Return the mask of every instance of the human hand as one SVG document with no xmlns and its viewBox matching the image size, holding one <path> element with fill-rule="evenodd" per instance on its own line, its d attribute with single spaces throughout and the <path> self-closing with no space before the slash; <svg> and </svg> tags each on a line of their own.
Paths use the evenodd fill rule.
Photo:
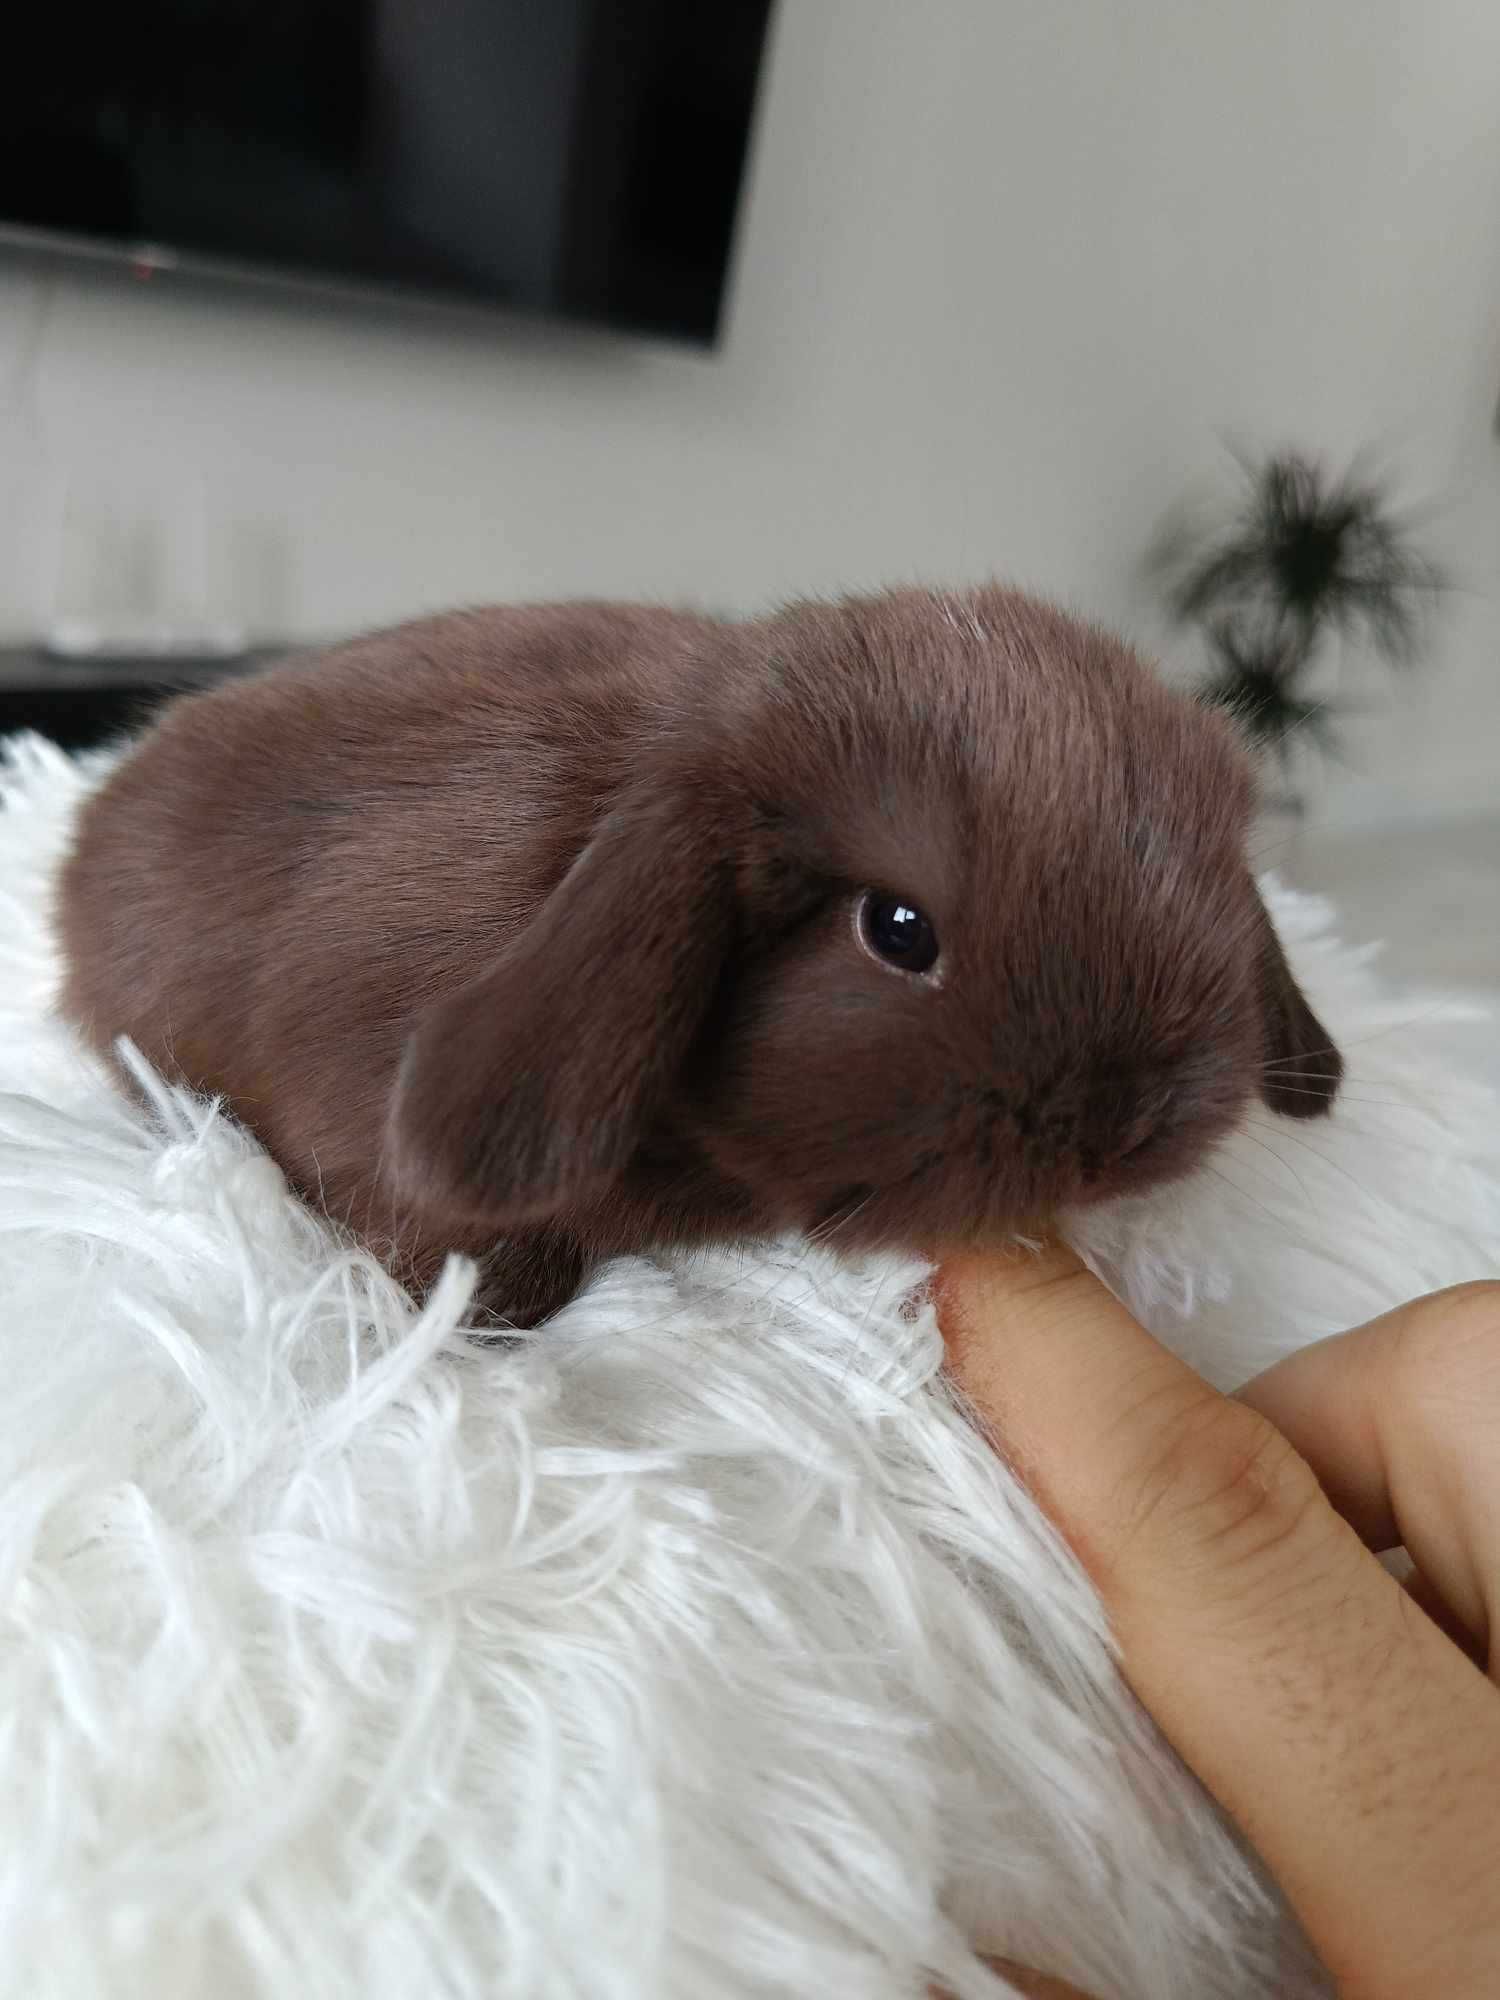
<svg viewBox="0 0 1500 2000">
<path fill-rule="evenodd" d="M 1110 1614 L 1126 1676 L 1169 1740 L 1243 1830 L 1278 1880 L 1346 2000 L 1451 1999 L 1500 1994 L 1500 1689 L 1485 1675 L 1500 1663 L 1500 1285 L 1473 1285 L 1430 1296 L 1289 1358 L 1228 1399 L 1157 1343 L 1069 1250 L 955 1255 L 939 1269 L 937 1303 L 952 1376 L 1089 1571 Z M 1405 1589 L 1371 1552 L 1404 1544 L 1417 1567 Z M 1061 1996 L 1072 1990 L 1005 1967 L 1023 1991 Z"/>
</svg>

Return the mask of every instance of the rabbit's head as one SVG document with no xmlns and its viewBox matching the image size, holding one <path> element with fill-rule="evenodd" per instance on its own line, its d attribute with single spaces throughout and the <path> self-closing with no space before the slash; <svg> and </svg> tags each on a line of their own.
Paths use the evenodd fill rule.
<svg viewBox="0 0 1500 2000">
<path fill-rule="evenodd" d="M 1143 1188 L 1188 1170 L 1256 1097 L 1291 1117 L 1327 1111 L 1342 1064 L 1292 978 L 1244 857 L 1253 784 L 1225 723 L 1164 686 L 1119 642 L 1029 599 L 997 588 L 964 594 L 898 592 L 724 627 L 673 682 L 673 701 L 642 740 L 635 774 L 568 873 L 500 962 L 433 1004 L 411 1038 L 392 1112 L 391 1151 L 404 1181 L 428 1201 L 514 1227 L 597 1199 L 657 1134 L 675 1133 L 743 1195 L 746 1214 L 782 1227 L 836 1229 L 843 1245 L 920 1244 L 985 1232 L 1067 1205 Z"/>
</svg>

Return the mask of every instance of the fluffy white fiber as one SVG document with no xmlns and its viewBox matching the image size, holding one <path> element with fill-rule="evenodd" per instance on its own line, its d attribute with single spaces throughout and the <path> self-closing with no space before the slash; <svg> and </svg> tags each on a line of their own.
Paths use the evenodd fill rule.
<svg viewBox="0 0 1500 2000">
<path fill-rule="evenodd" d="M 948 1403 L 930 1311 L 904 1308 L 921 1270 L 884 1260 L 851 1268 L 802 1248 L 610 1269 L 562 1319 L 514 1354 L 464 1343 L 465 1273 L 457 1268 L 422 1315 L 371 1264 L 299 1208 L 264 1155 L 207 1105 L 158 1089 L 154 1118 L 127 1106 L 46 1012 L 56 970 L 45 923 L 50 876 L 88 772 L 32 739 L 11 746 L 0 820 L 0 1992 L 33 2000 L 279 1996 L 358 2000 L 594 2000 L 918 2000 L 938 1977 L 964 1999 L 1009 1990 L 972 1956 L 973 1935 L 1109 1996 L 1190 2000 L 1321 1991 L 1290 1927 L 1231 1837 L 1120 1688 L 1094 1597 L 1017 1486 Z M 1351 1075 L 1338 1119 L 1304 1133 L 1264 1115 L 1189 1187 L 1099 1219 L 1089 1247 L 1139 1311 L 1223 1384 L 1292 1345 L 1439 1283 L 1495 1272 L 1500 1232 L 1500 1122 L 1492 1098 L 1441 1068 L 1442 1010 L 1392 1002 L 1317 906 L 1283 897 L 1276 912 L 1315 1004 L 1347 1046 Z"/>
</svg>

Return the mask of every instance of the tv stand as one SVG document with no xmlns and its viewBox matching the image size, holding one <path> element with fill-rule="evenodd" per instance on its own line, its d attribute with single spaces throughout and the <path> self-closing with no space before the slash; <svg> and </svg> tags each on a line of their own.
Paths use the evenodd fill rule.
<svg viewBox="0 0 1500 2000">
<path fill-rule="evenodd" d="M 233 657 L 184 655 L 62 656 L 40 646 L 16 645 L 0 647 L 0 736 L 32 729 L 69 750 L 97 747 L 144 725 L 170 696 L 252 672 L 294 649 L 288 645 L 261 645 Z"/>
</svg>

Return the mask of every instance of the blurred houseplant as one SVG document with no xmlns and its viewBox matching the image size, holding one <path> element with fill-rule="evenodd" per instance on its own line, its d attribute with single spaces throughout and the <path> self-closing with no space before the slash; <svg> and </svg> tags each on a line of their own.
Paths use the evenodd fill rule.
<svg viewBox="0 0 1500 2000">
<path fill-rule="evenodd" d="M 1244 465 L 1245 491 L 1239 506 L 1217 528 L 1179 516 L 1158 540 L 1153 560 L 1175 619 L 1199 631 L 1210 662 L 1197 687 L 1201 698 L 1232 713 L 1260 755 L 1278 767 L 1284 790 L 1282 810 L 1300 810 L 1300 798 L 1291 787 L 1292 763 L 1298 750 L 1332 751 L 1336 707 L 1327 691 L 1332 641 L 1360 642 L 1392 669 L 1410 669 L 1420 658 L 1425 612 L 1442 586 L 1441 572 L 1414 542 L 1382 486 L 1351 472 L 1336 476 L 1302 454 L 1287 452 Z"/>
</svg>

